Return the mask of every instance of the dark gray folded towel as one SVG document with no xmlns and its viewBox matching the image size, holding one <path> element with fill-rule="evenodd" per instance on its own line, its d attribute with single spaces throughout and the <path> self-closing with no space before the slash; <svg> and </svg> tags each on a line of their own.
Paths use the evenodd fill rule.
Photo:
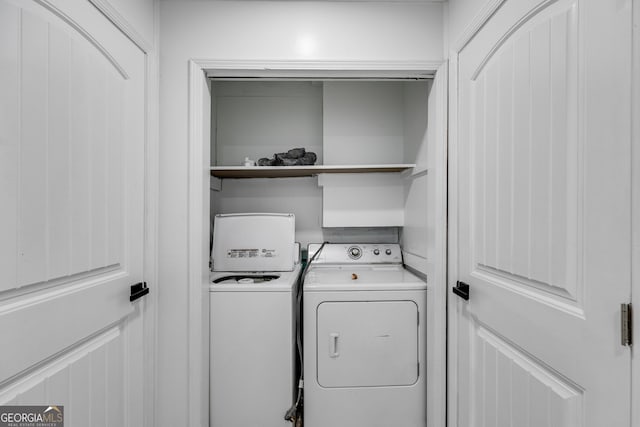
<svg viewBox="0 0 640 427">
<path fill-rule="evenodd" d="M 257 161 L 258 166 L 293 166 L 314 165 L 317 159 L 316 153 L 306 151 L 305 148 L 294 148 L 285 153 L 275 153 L 273 158 L 261 158 Z"/>
</svg>

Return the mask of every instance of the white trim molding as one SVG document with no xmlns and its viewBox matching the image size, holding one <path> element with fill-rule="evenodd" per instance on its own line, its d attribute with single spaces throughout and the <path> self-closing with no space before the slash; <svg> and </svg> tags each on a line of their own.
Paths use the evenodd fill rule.
<svg viewBox="0 0 640 427">
<path fill-rule="evenodd" d="M 206 326 L 209 314 L 202 309 L 205 304 L 205 290 L 208 284 L 208 253 L 202 249 L 208 245 L 205 241 L 205 236 L 210 236 L 207 230 L 209 219 L 208 211 L 204 216 L 203 211 L 209 207 L 209 147 L 204 139 L 203 128 L 211 119 L 205 115 L 202 107 L 204 101 L 203 96 L 206 86 L 206 69 L 200 61 L 189 60 L 188 150 L 189 172 L 188 197 L 188 315 L 188 396 L 187 401 L 189 406 L 187 426 L 207 426 L 208 414 L 208 332 Z"/>
<path fill-rule="evenodd" d="M 430 373 L 434 384 L 430 391 L 437 396 L 428 397 L 427 404 L 436 407 L 428 411 L 428 416 L 433 419 L 427 421 L 427 426 L 446 426 L 447 414 L 447 378 L 446 374 L 447 358 L 447 298 L 448 294 L 447 273 L 447 204 L 448 200 L 447 153 L 448 142 L 447 123 L 449 63 L 445 62 L 440 67 L 432 89 L 435 93 L 443 95 L 437 99 L 436 106 L 435 135 L 438 143 L 434 151 L 435 155 L 434 164 L 436 164 L 435 178 L 435 230 L 433 235 L 435 240 L 434 279 L 432 284 L 434 303 L 433 327 L 434 335 L 431 344 L 439 348 L 434 353 L 436 370 Z"/>
<path fill-rule="evenodd" d="M 236 61 L 224 60 L 193 60 L 206 69 L 207 77 L 222 77 L 301 78 L 307 79 L 322 78 L 432 78 L 442 63 L 442 61 L 417 61 L 413 62 L 395 61 L 328 61 L 254 60 L 240 60 Z"/>
<path fill-rule="evenodd" d="M 159 230 L 158 225 L 159 201 L 159 53 L 155 48 L 145 54 L 146 79 L 145 84 L 146 117 L 147 121 L 145 151 L 145 239 L 144 254 L 144 280 L 148 282 L 150 286 L 156 288 L 147 297 L 149 301 L 145 307 L 144 326 L 145 345 L 144 350 L 145 357 L 144 388 L 144 427 L 152 427 L 156 425 L 157 384 L 158 374 L 157 370 L 158 350 L 158 303 L 159 299 L 158 278 L 158 250 Z M 158 1 L 154 1 L 154 36 L 153 46 L 159 46 L 159 14 L 160 6 Z"/>
<path fill-rule="evenodd" d="M 457 332 L 458 328 L 455 301 L 450 300 L 450 288 L 455 287 L 455 282 L 458 275 L 457 263 L 458 213 L 458 205 L 457 201 L 458 195 L 458 172 L 457 168 L 458 156 L 457 130 L 458 92 L 458 51 L 450 53 L 449 64 L 449 72 L 448 137 L 447 158 L 448 172 L 447 170 L 448 194 L 447 219 L 447 286 L 446 290 L 447 312 L 447 426 L 458 426 L 457 413 L 457 391 L 455 386 L 458 381 L 456 365 L 457 359 Z"/>
</svg>

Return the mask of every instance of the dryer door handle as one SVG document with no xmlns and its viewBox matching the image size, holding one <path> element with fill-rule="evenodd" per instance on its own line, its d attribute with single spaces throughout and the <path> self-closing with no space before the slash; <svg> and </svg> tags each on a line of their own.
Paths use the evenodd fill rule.
<svg viewBox="0 0 640 427">
<path fill-rule="evenodd" d="M 330 339 L 329 342 L 330 351 L 329 349 L 329 355 L 331 358 L 335 358 L 339 357 L 338 346 L 339 333 L 330 333 L 329 336 Z"/>
</svg>

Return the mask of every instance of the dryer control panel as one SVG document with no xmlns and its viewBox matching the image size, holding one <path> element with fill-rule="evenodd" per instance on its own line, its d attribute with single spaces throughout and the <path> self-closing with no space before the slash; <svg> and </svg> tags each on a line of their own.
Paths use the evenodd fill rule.
<svg viewBox="0 0 640 427">
<path fill-rule="evenodd" d="M 327 243 L 320 251 L 322 244 L 309 244 L 308 249 L 308 259 L 311 259 L 318 250 L 320 250 L 313 263 L 343 264 L 347 263 L 370 264 L 402 264 L 402 254 L 399 244 L 331 244 Z"/>
</svg>

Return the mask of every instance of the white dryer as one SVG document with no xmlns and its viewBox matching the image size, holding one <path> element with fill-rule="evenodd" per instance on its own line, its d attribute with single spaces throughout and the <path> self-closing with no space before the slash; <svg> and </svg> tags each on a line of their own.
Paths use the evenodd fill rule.
<svg viewBox="0 0 640 427">
<path fill-rule="evenodd" d="M 286 427 L 292 425 L 283 418 L 292 404 L 295 381 L 295 316 L 296 292 L 300 269 L 298 262 L 299 249 L 294 240 L 295 224 L 293 214 L 235 214 L 216 216 L 214 226 L 213 263 L 214 269 L 210 275 L 210 427 Z"/>
<path fill-rule="evenodd" d="M 426 310 L 427 284 L 403 267 L 400 247 L 396 244 L 326 244 L 318 254 L 309 269 L 303 284 L 304 392 L 304 421 L 306 427 L 388 427 L 392 426 L 415 427 L 426 427 Z M 321 246 L 313 243 L 308 250 L 310 259 Z"/>
</svg>

